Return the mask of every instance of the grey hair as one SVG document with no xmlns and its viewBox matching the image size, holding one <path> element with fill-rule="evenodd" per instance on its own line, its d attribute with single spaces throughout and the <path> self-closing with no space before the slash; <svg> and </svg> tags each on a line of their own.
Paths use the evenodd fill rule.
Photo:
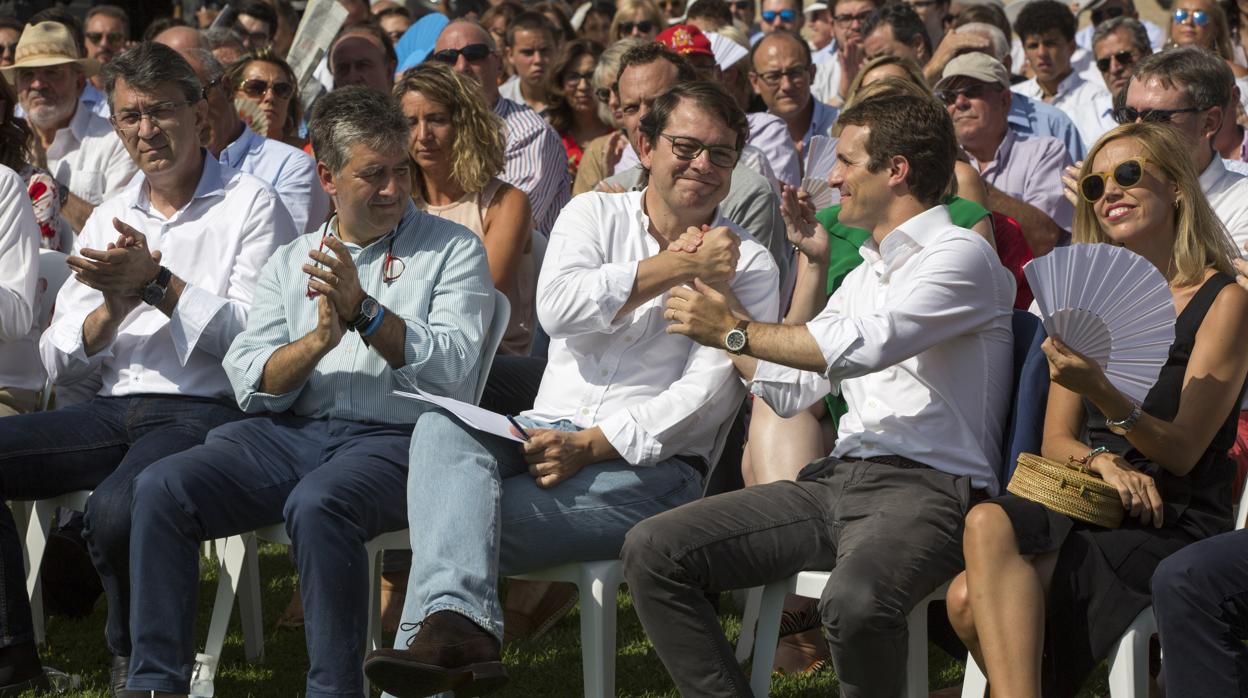
<svg viewBox="0 0 1248 698">
<path fill-rule="evenodd" d="M 1133 17 L 1119 16 L 1105 21 L 1095 27 L 1092 39 L 1093 48 L 1104 39 L 1121 30 L 1129 32 L 1135 51 L 1143 57 L 1152 53 L 1152 46 L 1146 29 L 1142 23 Z"/>
<path fill-rule="evenodd" d="M 350 86 L 334 90 L 316 101 L 308 127 L 308 131 L 315 156 L 335 174 L 341 172 L 349 160 L 351 148 L 360 143 L 379 152 L 407 152 L 409 125 L 397 103 L 390 95 L 362 86 Z"/>
<path fill-rule="evenodd" d="M 1166 88 L 1179 88 L 1187 94 L 1189 106 L 1203 110 L 1215 107 L 1225 108 L 1230 102 L 1235 79 L 1231 70 L 1224 60 L 1208 50 L 1194 46 L 1184 46 L 1149 55 L 1137 63 L 1131 78 L 1132 82 L 1153 77 L 1158 79 Z"/>
<path fill-rule="evenodd" d="M 165 45 L 150 41 L 144 41 L 119 55 L 104 66 L 103 74 L 110 111 L 114 106 L 114 93 L 117 80 L 124 80 L 129 87 L 140 92 L 154 92 L 168 83 L 174 83 L 188 103 L 196 103 L 203 98 L 202 87 L 189 63 L 175 50 Z"/>
<path fill-rule="evenodd" d="M 648 42 L 635 37 L 621 39 L 608 47 L 600 56 L 593 72 L 592 84 L 595 90 L 602 89 L 611 90 L 618 77 L 619 67 L 623 55 L 630 49 Z M 613 115 L 607 105 L 599 101 L 597 107 L 599 119 L 604 123 L 616 126 Z"/>
<path fill-rule="evenodd" d="M 214 27 L 203 31 L 201 33 L 210 50 L 226 47 L 236 48 L 241 52 L 246 52 L 242 39 L 237 32 L 227 27 Z"/>
<path fill-rule="evenodd" d="M 209 83 L 217 82 L 221 79 L 224 73 L 224 69 L 222 65 L 214 55 L 208 50 L 196 48 L 187 50 L 185 53 L 199 62 L 203 69 Z"/>
<path fill-rule="evenodd" d="M 983 22 L 969 22 L 956 28 L 954 33 L 974 33 L 985 37 L 990 41 L 993 57 L 1002 63 L 1010 54 L 1011 47 L 1009 40 L 999 27 Z"/>
</svg>

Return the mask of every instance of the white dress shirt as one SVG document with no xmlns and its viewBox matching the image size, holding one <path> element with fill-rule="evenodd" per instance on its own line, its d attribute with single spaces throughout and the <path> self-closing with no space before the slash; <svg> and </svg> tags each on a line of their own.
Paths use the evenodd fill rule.
<svg viewBox="0 0 1248 698">
<path fill-rule="evenodd" d="M 54 383 L 73 382 L 100 370 L 102 377 L 101 397 L 149 393 L 212 397 L 232 396 L 233 392 L 220 363 L 233 338 L 244 328 L 254 289 L 263 266 L 280 246 L 296 238 L 293 223 L 272 189 L 258 178 L 228 169 L 204 151 L 204 165 L 193 199 L 167 219 L 151 205 L 144 176 L 138 176 L 122 193 L 96 208 L 76 241 L 74 255 L 84 248 L 102 250 L 119 236 L 112 223 L 114 216 L 145 234 L 150 250 L 162 252 L 161 263 L 187 284 L 170 319 L 154 307 L 141 303 L 121 324 L 113 343 L 90 357 L 85 352 L 82 329 L 86 317 L 103 303 L 102 294 L 71 278 L 58 294 L 53 322 L 40 341 L 42 359 Z"/>
<path fill-rule="evenodd" d="M 13 170 L 0 165 L 0 388 L 43 389 L 44 373 L 36 347 L 39 334 L 38 320 L 38 253 L 40 233 L 24 182 Z"/>
<path fill-rule="evenodd" d="M 73 194 L 96 206 L 119 192 L 126 186 L 137 171 L 137 167 L 107 119 L 85 109 L 77 108 L 68 126 L 57 131 L 47 151 L 47 168 L 57 181 L 67 186 Z"/>
<path fill-rule="evenodd" d="M 823 311 L 806 326 L 822 351 L 827 367 L 824 375 L 760 361 L 751 388 L 782 416 L 791 416 L 838 389 L 848 402 L 848 413 L 840 419 L 833 456 L 852 459 L 883 455 L 903 456 L 959 476 L 970 476 L 974 485 L 995 493 L 1005 420 L 1012 388 L 1012 307 L 1016 284 L 986 241 L 972 231 L 952 225 L 946 208 L 937 206 L 913 217 L 888 234 L 879 248 L 871 237 L 859 248 L 865 263 L 850 271 Z"/>
<path fill-rule="evenodd" d="M 235 141 L 224 148 L 220 155 L 220 162 L 227 167 L 256 176 L 273 188 L 292 219 L 298 234 L 310 232 L 320 227 L 328 217 L 331 202 L 317 178 L 315 162 L 307 153 L 277 140 L 267 138 L 244 126 L 242 134 Z"/>
<path fill-rule="evenodd" d="M 816 72 L 811 85 L 812 94 L 816 99 L 833 106 L 840 106 L 843 102 L 843 96 L 839 94 L 841 75 L 844 69 L 840 55 L 834 52 L 830 57 L 816 64 Z"/>
<path fill-rule="evenodd" d="M 597 425 L 624 460 L 633 465 L 649 466 L 677 455 L 695 455 L 715 464 L 730 422 L 745 394 L 744 386 L 723 349 L 701 346 L 683 335 L 669 334 L 663 314 L 668 294 L 659 294 L 622 317 L 615 317 L 632 292 L 639 263 L 664 249 L 648 231 L 650 222 L 643 208 L 644 191 L 621 194 L 584 193 L 571 200 L 553 229 L 538 283 L 537 318 L 551 337 L 548 361 L 534 406 L 526 415 L 544 421 L 569 420 L 582 429 Z M 717 212 L 715 226 L 728 226 L 741 238 L 740 257 L 731 289 L 753 317 L 773 322 L 778 316 L 778 272 L 768 250 Z"/>
<path fill-rule="evenodd" d="M 80 95 L 79 100 L 81 104 L 86 104 L 92 112 L 106 119 L 110 118 L 111 112 L 107 100 L 106 94 L 102 91 L 96 88 L 92 83 L 88 81 Z"/>
<path fill-rule="evenodd" d="M 1075 124 L 1084 142 L 1089 149 L 1103 134 L 1117 125 L 1103 109 L 1105 96 L 1109 96 L 1102 79 L 1092 82 L 1073 69 L 1070 74 L 1058 84 L 1056 95 L 1048 103 L 1066 113 Z M 1013 86 L 1012 91 L 1043 101 L 1044 93 L 1035 77 L 1029 80 Z"/>
<path fill-rule="evenodd" d="M 799 187 L 801 178 L 801 162 L 793 141 L 789 134 L 787 124 L 782 118 L 766 112 L 756 112 L 747 115 L 750 131 L 747 143 L 763 152 L 777 177 L 783 183 Z"/>
<path fill-rule="evenodd" d="M 1239 254 L 1245 256 L 1245 244 L 1248 244 L 1248 177 L 1227 169 L 1221 157 L 1214 156 L 1201 174 L 1199 180 L 1212 208 L 1227 229 Z"/>
</svg>

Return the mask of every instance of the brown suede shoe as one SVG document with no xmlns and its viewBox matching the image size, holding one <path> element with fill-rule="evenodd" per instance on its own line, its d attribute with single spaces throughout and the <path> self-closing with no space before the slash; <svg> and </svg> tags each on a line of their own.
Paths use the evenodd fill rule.
<svg viewBox="0 0 1248 698">
<path fill-rule="evenodd" d="M 453 691 L 457 698 L 480 696 L 502 687 L 507 682 L 507 674 L 501 660 L 499 641 L 467 617 L 451 611 L 440 611 L 431 615 L 422 622 L 418 633 L 410 639 L 407 649 L 380 649 L 369 653 L 364 664 L 364 672 L 375 685 L 398 698 L 421 698 L 446 691 Z"/>
</svg>

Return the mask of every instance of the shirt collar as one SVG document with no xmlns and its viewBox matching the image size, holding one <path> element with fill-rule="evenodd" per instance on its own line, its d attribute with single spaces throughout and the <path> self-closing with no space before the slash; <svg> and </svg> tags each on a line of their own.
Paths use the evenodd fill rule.
<svg viewBox="0 0 1248 698">
<path fill-rule="evenodd" d="M 646 235 L 647 239 L 658 244 L 648 233 L 650 218 L 644 209 L 645 193 L 648 188 L 648 184 L 636 190 L 628 192 L 624 195 L 637 197 L 634 203 L 629 206 Z M 721 215 L 722 201 L 721 205 L 717 206 L 712 213 L 712 227 L 731 225 L 730 221 Z"/>
<path fill-rule="evenodd" d="M 1199 181 L 1203 191 L 1208 191 L 1215 186 L 1225 175 L 1227 171 L 1222 159 L 1215 151 L 1211 159 L 1210 163 L 1200 175 Z"/>
<path fill-rule="evenodd" d="M 248 155 L 259 150 L 264 144 L 264 137 L 244 125 L 241 135 L 222 150 L 220 158 L 221 163 L 238 170 Z"/>
<path fill-rule="evenodd" d="M 1017 140 L 1017 136 L 1013 128 L 1007 123 L 1005 135 L 998 147 L 991 162 L 989 163 L 989 167 L 998 167 L 1002 166 L 1007 162 L 1013 146 Z M 967 156 L 970 160 L 972 165 L 978 169 L 980 164 L 968 151 Z"/>
<path fill-rule="evenodd" d="M 227 179 L 224 175 L 224 166 L 218 161 L 205 149 L 201 148 L 203 163 L 199 180 L 196 189 L 187 205 L 198 199 L 215 196 L 223 193 Z M 145 175 L 140 171 L 134 178 L 128 190 L 133 198 L 129 206 L 147 212 L 150 206 L 150 199 Z"/>
<path fill-rule="evenodd" d="M 388 244 L 391 238 L 397 239 L 408 228 L 419 224 L 418 217 L 425 214 L 418 209 L 413 201 L 409 198 L 407 206 L 402 217 L 396 226 L 385 234 L 377 238 L 366 245 L 361 247 L 343 240 L 347 246 L 359 249 L 366 249 L 374 246 L 378 243 Z M 341 238 L 337 231 L 337 216 L 335 213 L 328 221 L 319 228 L 319 232 L 323 236 L 328 232 L 332 232 L 335 237 Z"/>
<path fill-rule="evenodd" d="M 91 120 L 94 115 L 90 107 L 83 104 L 81 100 L 76 104 L 75 113 L 68 126 L 69 131 L 77 142 L 82 142 L 88 134 L 88 130 Z"/>
<path fill-rule="evenodd" d="M 893 273 L 915 254 L 939 239 L 953 225 L 946 206 L 938 204 L 904 222 L 885 236 L 883 243 L 878 245 L 873 237 L 869 237 L 859 249 L 862 257 L 880 277 L 881 281 L 888 282 Z"/>
</svg>

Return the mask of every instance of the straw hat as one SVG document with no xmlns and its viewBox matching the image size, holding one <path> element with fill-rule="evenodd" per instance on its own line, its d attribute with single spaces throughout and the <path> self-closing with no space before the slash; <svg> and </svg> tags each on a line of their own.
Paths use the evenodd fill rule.
<svg viewBox="0 0 1248 698">
<path fill-rule="evenodd" d="M 88 78 L 99 72 L 100 62 L 90 58 L 81 58 L 76 44 L 68 29 L 61 23 L 46 21 L 33 25 L 27 25 L 23 31 L 16 47 L 14 64 L 0 69 L 11 83 L 15 81 L 17 69 L 52 66 L 70 63 L 77 64 Z"/>
</svg>

